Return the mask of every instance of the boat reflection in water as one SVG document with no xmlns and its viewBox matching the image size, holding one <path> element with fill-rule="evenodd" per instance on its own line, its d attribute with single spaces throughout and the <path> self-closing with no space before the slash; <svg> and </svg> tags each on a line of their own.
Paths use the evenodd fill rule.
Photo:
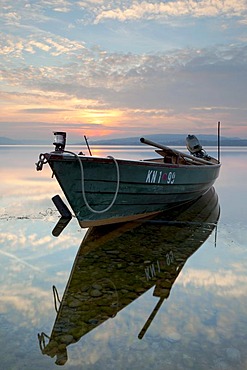
<svg viewBox="0 0 247 370">
<path fill-rule="evenodd" d="M 122 309 L 153 287 L 153 295 L 160 298 L 156 306 L 144 326 L 140 329 L 139 338 L 142 338 L 164 300 L 168 298 L 172 287 L 181 270 L 188 259 L 206 240 L 212 232 L 218 221 L 220 211 L 217 195 L 212 187 L 207 193 L 195 202 L 157 216 L 123 224 L 107 225 L 89 229 L 82 242 L 74 263 L 57 315 L 50 338 L 45 333 L 38 334 L 41 352 L 52 357 L 56 356 L 56 364 L 63 365 L 67 360 L 67 346 L 80 340 L 80 338 L 110 318 L 112 318 Z"/>
</svg>

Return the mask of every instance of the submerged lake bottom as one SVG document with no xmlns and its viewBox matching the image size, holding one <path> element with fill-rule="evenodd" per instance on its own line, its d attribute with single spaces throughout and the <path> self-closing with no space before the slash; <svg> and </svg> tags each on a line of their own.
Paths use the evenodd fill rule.
<svg viewBox="0 0 247 370">
<path fill-rule="evenodd" d="M 59 217 L 50 198 L 56 194 L 63 195 L 48 169 L 41 174 L 35 172 L 34 163 L 39 153 L 39 148 L 17 148 L 2 148 L 1 170 L 4 175 L 1 185 L 0 278 L 1 285 L 0 304 L 0 352 L 2 369 L 78 369 L 196 369 L 247 369 L 246 345 L 247 341 L 247 280 L 246 221 L 247 215 L 245 194 L 247 149 L 243 148 L 225 148 L 222 152 L 222 170 L 214 188 L 197 202 L 173 212 L 167 212 L 148 220 L 95 228 L 91 230 L 80 229 L 75 217 L 57 239 L 50 234 Z M 150 152 L 142 153 L 140 148 L 127 148 L 130 158 L 150 156 Z M 105 153 L 116 157 L 127 149 L 121 148 L 105 148 Z"/>
</svg>

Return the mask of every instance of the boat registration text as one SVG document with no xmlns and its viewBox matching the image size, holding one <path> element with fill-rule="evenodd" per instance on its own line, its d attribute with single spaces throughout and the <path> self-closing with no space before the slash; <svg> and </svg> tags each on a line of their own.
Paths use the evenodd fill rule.
<svg viewBox="0 0 247 370">
<path fill-rule="evenodd" d="M 164 182 L 167 184 L 172 184 L 175 182 L 176 174 L 175 172 L 171 172 L 165 173 L 162 171 L 152 170 L 148 170 L 146 177 L 146 183 L 159 183 Z"/>
</svg>

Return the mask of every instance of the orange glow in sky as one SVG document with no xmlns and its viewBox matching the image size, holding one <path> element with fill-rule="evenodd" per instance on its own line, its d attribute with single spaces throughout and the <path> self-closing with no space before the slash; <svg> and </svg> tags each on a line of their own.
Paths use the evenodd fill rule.
<svg viewBox="0 0 247 370">
<path fill-rule="evenodd" d="M 19 139 L 47 139 L 52 130 L 61 130 L 69 132 L 75 137 L 82 132 L 89 136 L 127 137 L 151 134 L 176 133 L 214 134 L 217 122 L 222 121 L 222 135 L 247 138 L 246 103 L 247 88 L 246 79 L 247 50 L 246 43 L 246 23 L 247 5 L 245 0 L 222 2 L 222 0 L 184 1 L 177 0 L 162 2 L 154 0 L 149 3 L 137 0 L 135 5 L 130 1 L 121 6 L 110 0 L 79 2 L 68 0 L 63 4 L 59 1 L 50 2 L 40 1 L 24 5 L 20 1 L 8 0 L 0 15 L 2 38 L 0 52 L 0 95 L 1 101 L 0 136 Z M 37 6 L 39 14 L 37 23 Z"/>
</svg>

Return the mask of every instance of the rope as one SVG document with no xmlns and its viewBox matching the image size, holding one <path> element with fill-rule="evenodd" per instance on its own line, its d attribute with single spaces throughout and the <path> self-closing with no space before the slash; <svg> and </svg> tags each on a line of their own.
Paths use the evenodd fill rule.
<svg viewBox="0 0 247 370">
<path fill-rule="evenodd" d="M 119 191 L 120 181 L 120 175 L 119 166 L 117 161 L 114 157 L 110 156 L 107 157 L 111 159 L 112 159 L 115 164 L 116 168 L 117 178 L 117 183 L 115 193 L 111 203 L 105 209 L 101 210 L 96 210 L 91 207 L 88 202 L 86 198 L 85 189 L 85 183 L 84 170 L 82 162 L 77 154 L 73 152 L 69 151 L 65 150 L 67 151 L 63 151 L 63 153 L 67 153 L 71 154 L 76 157 L 79 163 L 81 172 L 81 187 L 83 199 L 86 206 L 92 213 L 101 214 L 106 212 L 111 209 L 111 208 L 115 202 Z M 45 158 L 44 154 L 40 154 L 39 160 L 36 164 L 36 168 L 38 171 L 43 169 L 43 165 L 47 163 L 47 159 Z M 55 153 L 57 152 L 53 152 L 51 153 Z"/>
<path fill-rule="evenodd" d="M 42 353 L 44 353 L 44 352 L 46 345 L 45 341 L 45 337 L 49 339 L 51 338 L 43 332 L 40 334 L 38 333 L 39 346 Z"/>
<path fill-rule="evenodd" d="M 57 302 L 61 303 L 61 300 L 60 300 L 58 292 L 56 287 L 53 285 L 52 288 L 53 292 L 53 296 L 54 300 L 55 311 L 58 312 Z"/>
<path fill-rule="evenodd" d="M 47 163 L 48 162 L 43 153 L 41 153 L 39 157 L 39 160 L 36 164 L 36 169 L 37 171 L 41 171 L 43 167 L 43 165 Z"/>
<path fill-rule="evenodd" d="M 111 203 L 105 209 L 101 210 L 96 210 L 91 207 L 88 202 L 86 198 L 85 189 L 85 183 L 84 170 L 82 162 L 80 159 L 80 158 L 76 153 L 68 151 L 63 151 L 65 152 L 73 155 L 78 159 L 80 167 L 81 173 L 81 187 L 83 199 L 86 206 L 92 213 L 101 214 L 106 212 L 111 209 L 111 208 L 115 202 L 118 194 L 120 183 L 120 175 L 119 166 L 117 161 L 114 157 L 110 156 L 107 157 L 111 159 L 112 159 L 115 164 L 116 168 L 117 178 L 117 183 L 115 193 Z"/>
</svg>

